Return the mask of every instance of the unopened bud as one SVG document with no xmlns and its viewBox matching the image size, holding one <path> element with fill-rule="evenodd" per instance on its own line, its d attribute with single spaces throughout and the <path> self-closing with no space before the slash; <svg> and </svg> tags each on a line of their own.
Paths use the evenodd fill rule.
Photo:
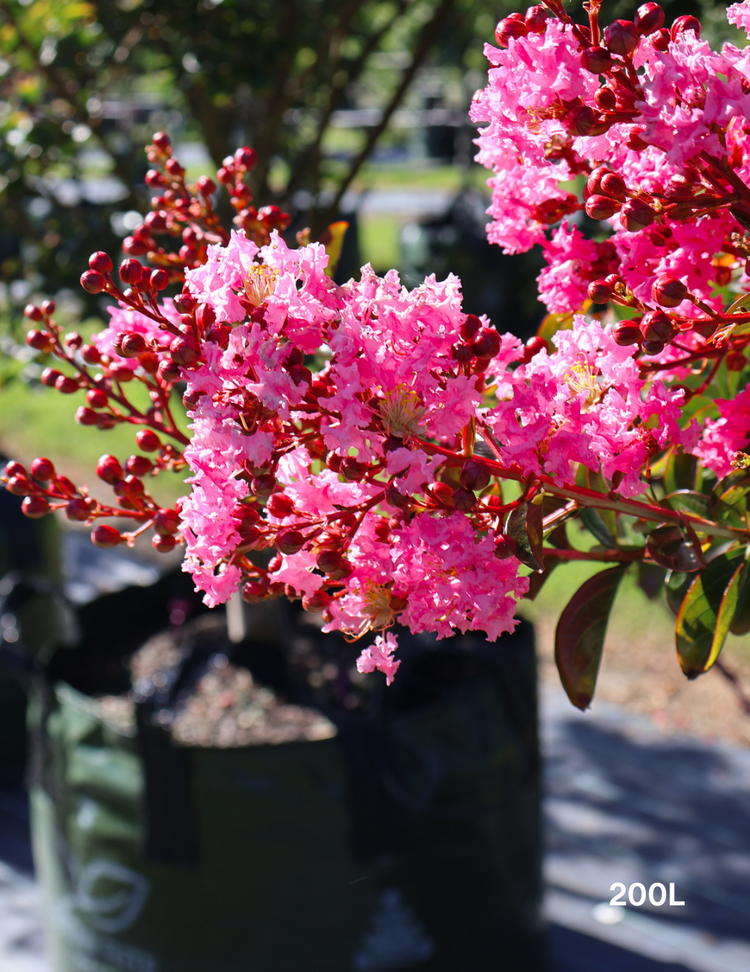
<svg viewBox="0 0 750 972">
<path fill-rule="evenodd" d="M 321 613 L 329 607 L 331 600 L 330 596 L 321 589 L 310 595 L 306 596 L 302 598 L 302 605 L 304 609 L 310 613 Z"/>
<path fill-rule="evenodd" d="M 43 496 L 28 496 L 23 500 L 21 508 L 24 515 L 32 519 L 37 519 L 41 518 L 51 511 L 48 501 Z"/>
<path fill-rule="evenodd" d="M 486 328 L 482 328 L 475 338 L 471 345 L 471 350 L 476 357 L 482 359 L 490 359 L 499 353 L 500 347 L 500 338 L 496 331 Z"/>
<path fill-rule="evenodd" d="M 601 192 L 616 199 L 620 199 L 624 198 L 626 189 L 625 183 L 620 176 L 613 172 L 606 171 L 602 176 L 600 182 L 600 186 Z"/>
<path fill-rule="evenodd" d="M 459 479 L 462 486 L 471 491 L 481 491 L 488 486 L 491 478 L 490 474 L 484 464 L 472 459 L 468 459 L 464 464 L 461 471 Z"/>
<path fill-rule="evenodd" d="M 143 268 L 140 262 L 135 259 L 127 259 L 120 265 L 119 272 L 121 280 L 126 284 L 137 286 L 140 282 L 143 272 Z"/>
<path fill-rule="evenodd" d="M 453 491 L 452 498 L 452 504 L 455 509 L 460 512 L 469 512 L 475 508 L 476 504 L 476 497 L 472 491 L 463 487 L 459 487 Z"/>
<path fill-rule="evenodd" d="M 611 54 L 605 48 L 598 46 L 592 46 L 584 50 L 581 55 L 581 61 L 585 70 L 597 75 L 604 73 L 612 67 L 613 61 Z"/>
<path fill-rule="evenodd" d="M 638 46 L 640 39 L 639 33 L 634 23 L 624 20 L 616 20 L 604 30 L 605 43 L 610 52 L 620 55 L 627 55 L 633 52 Z"/>
<path fill-rule="evenodd" d="M 700 37 L 701 29 L 701 25 L 698 19 L 691 15 L 684 15 L 677 18 L 672 25 L 670 33 L 672 40 L 676 40 L 679 34 L 689 31 L 694 31 L 697 37 Z"/>
<path fill-rule="evenodd" d="M 656 280 L 652 286 L 652 299 L 661 306 L 670 307 L 677 307 L 688 295 L 688 290 L 685 284 L 671 274 L 662 274 Z"/>
<path fill-rule="evenodd" d="M 274 516 L 278 518 L 283 518 L 292 514 L 296 508 L 294 502 L 289 496 L 281 492 L 271 494 L 267 502 L 267 510 Z"/>
<path fill-rule="evenodd" d="M 618 209 L 618 205 L 614 200 L 607 196 L 599 194 L 590 195 L 585 204 L 585 210 L 588 216 L 595 220 L 602 220 L 611 218 Z"/>
<path fill-rule="evenodd" d="M 109 485 L 113 485 L 122 479 L 124 475 L 123 468 L 117 459 L 111 455 L 104 455 L 99 460 L 97 464 L 96 471 L 97 476 Z"/>
<path fill-rule="evenodd" d="M 605 304 L 609 302 L 613 295 L 612 289 L 604 279 L 598 279 L 589 283 L 588 290 L 588 296 L 595 304 Z"/>
<path fill-rule="evenodd" d="M 649 35 L 663 27 L 665 20 L 665 14 L 663 9 L 656 3 L 648 2 L 639 7 L 634 18 L 634 22 L 637 29 L 641 35 Z"/>
<path fill-rule="evenodd" d="M 102 274 L 93 270 L 88 270 L 81 275 L 80 280 L 80 284 L 85 291 L 93 295 L 101 293 L 106 288 L 106 280 Z"/>
<path fill-rule="evenodd" d="M 670 340 L 674 332 L 673 323 L 667 314 L 660 310 L 653 310 L 647 312 L 642 319 L 640 327 L 641 332 L 645 341 L 666 343 Z"/>
<path fill-rule="evenodd" d="M 498 23 L 495 29 L 495 36 L 496 42 L 499 47 L 507 47 L 511 39 L 525 36 L 528 32 L 528 28 L 525 23 L 523 17 L 520 13 L 513 13 Z"/>
<path fill-rule="evenodd" d="M 31 475 L 36 479 L 42 482 L 46 482 L 52 479 L 55 474 L 55 468 L 52 462 L 48 458 L 40 457 L 33 460 L 30 467 Z"/>
<path fill-rule="evenodd" d="M 467 314 L 465 319 L 460 328 L 460 336 L 465 341 L 471 341 L 477 334 L 481 330 L 482 326 L 481 320 L 475 315 L 471 314 Z"/>
<path fill-rule="evenodd" d="M 83 498 L 77 497 L 70 500 L 65 507 L 65 514 L 68 519 L 72 521 L 83 522 L 89 518 L 90 514 L 90 510 L 89 503 Z"/>
<path fill-rule="evenodd" d="M 599 116 L 589 106 L 583 105 L 571 109 L 566 115 L 564 120 L 567 128 L 570 133 L 575 136 L 588 136 L 601 120 Z"/>
<path fill-rule="evenodd" d="M 91 540 L 96 547 L 107 548 L 117 546 L 121 540 L 121 536 L 118 530 L 108 524 L 100 524 L 91 532 Z"/>
<path fill-rule="evenodd" d="M 639 344 L 643 338 L 637 322 L 629 320 L 622 320 L 614 327 L 613 334 L 614 341 L 621 346 L 627 346 Z"/>
<path fill-rule="evenodd" d="M 668 50 L 671 38 L 670 31 L 667 29 L 662 27 L 651 35 L 651 43 L 654 48 L 660 52 L 664 52 Z"/>
<path fill-rule="evenodd" d="M 620 221 L 622 226 L 630 232 L 638 232 L 646 228 L 652 224 L 656 215 L 655 211 L 647 204 L 639 198 L 631 198 L 623 206 L 620 212 Z"/>
</svg>

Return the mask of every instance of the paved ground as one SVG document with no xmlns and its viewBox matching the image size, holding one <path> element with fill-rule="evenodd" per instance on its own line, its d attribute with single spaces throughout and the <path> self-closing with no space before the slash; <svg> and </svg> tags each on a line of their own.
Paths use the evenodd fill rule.
<svg viewBox="0 0 750 972">
<path fill-rule="evenodd" d="M 546 911 L 550 924 L 551 972 L 748 972 L 750 962 L 750 750 L 710 744 L 694 739 L 661 736 L 647 721 L 602 703 L 586 714 L 577 713 L 559 691 L 543 690 L 542 727 L 547 769 L 547 884 Z M 39 891 L 33 881 L 25 797 L 21 787 L 0 788 L 0 969 L 4 972 L 47 972 L 41 935 Z M 675 898 L 685 906 L 609 908 L 610 886 L 617 882 L 675 885 Z"/>
</svg>

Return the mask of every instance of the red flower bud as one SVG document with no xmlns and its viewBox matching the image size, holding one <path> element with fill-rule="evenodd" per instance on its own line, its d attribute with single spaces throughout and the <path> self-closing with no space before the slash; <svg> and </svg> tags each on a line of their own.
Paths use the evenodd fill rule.
<svg viewBox="0 0 750 972">
<path fill-rule="evenodd" d="M 75 350 L 81 347 L 83 343 L 83 339 L 79 333 L 75 332 L 70 332 L 65 335 L 64 341 L 67 346 Z"/>
<path fill-rule="evenodd" d="M 273 492 L 276 487 L 276 480 L 274 476 L 270 474 L 264 474 L 254 477 L 251 483 L 251 492 L 257 497 L 261 499 L 267 499 Z"/>
<path fill-rule="evenodd" d="M 89 261 L 89 265 L 90 269 L 104 275 L 110 274 L 113 268 L 113 264 L 111 259 L 107 253 L 103 251 L 97 251 L 90 256 Z"/>
<path fill-rule="evenodd" d="M 487 487 L 491 479 L 489 472 L 483 464 L 473 459 L 468 459 L 464 464 L 461 471 L 459 479 L 462 486 L 471 491 L 481 491 Z"/>
<path fill-rule="evenodd" d="M 154 549 L 161 553 L 167 553 L 172 551 L 175 547 L 177 542 L 175 537 L 171 535 L 164 535 L 156 533 L 152 538 L 152 545 Z"/>
<path fill-rule="evenodd" d="M 588 297 L 596 304 L 605 304 L 610 301 L 613 295 L 612 289 L 604 279 L 598 279 L 591 282 L 588 287 Z"/>
<path fill-rule="evenodd" d="M 119 335 L 114 344 L 114 348 L 117 353 L 126 358 L 137 357 L 145 351 L 147 347 L 146 341 L 143 335 L 137 332 L 131 332 Z"/>
<path fill-rule="evenodd" d="M 639 7 L 634 18 L 634 22 L 637 29 L 641 35 L 649 35 L 663 27 L 665 20 L 665 14 L 663 9 L 657 4 L 652 2 L 648 2 Z"/>
<path fill-rule="evenodd" d="M 28 345 L 36 350 L 47 352 L 51 350 L 53 345 L 52 336 L 47 332 L 35 329 L 30 331 L 26 334 L 25 340 Z"/>
<path fill-rule="evenodd" d="M 166 162 L 165 167 L 166 171 L 172 176 L 176 178 L 182 177 L 185 173 L 185 169 L 180 164 L 176 158 L 171 158 Z"/>
<path fill-rule="evenodd" d="M 603 111 L 611 111 L 616 108 L 617 102 L 614 92 L 608 87 L 601 88 L 595 93 L 594 100 L 597 107 Z"/>
<path fill-rule="evenodd" d="M 121 542 L 121 536 L 118 530 L 108 524 L 100 524 L 91 532 L 91 539 L 94 545 L 101 548 L 108 548 L 116 546 Z"/>
<path fill-rule="evenodd" d="M 126 259 L 121 264 L 119 270 L 119 274 L 123 283 L 135 286 L 139 285 L 143 272 L 143 268 L 140 262 L 135 259 Z"/>
<path fill-rule="evenodd" d="M 213 307 L 207 304 L 203 304 L 197 307 L 195 314 L 196 324 L 203 330 L 207 330 L 210 326 L 214 324 L 216 320 L 216 315 Z"/>
<path fill-rule="evenodd" d="M 84 361 L 88 364 L 99 364 L 101 361 L 101 354 L 95 346 L 90 344 L 84 344 L 81 349 L 81 354 Z"/>
<path fill-rule="evenodd" d="M 197 183 L 197 191 L 206 198 L 211 196 L 216 190 L 216 185 L 210 178 L 204 175 L 200 177 Z"/>
<path fill-rule="evenodd" d="M 91 408 L 100 409 L 106 407 L 108 403 L 108 395 L 102 390 L 97 388 L 95 389 L 89 389 L 86 394 L 86 399 L 87 403 Z"/>
<path fill-rule="evenodd" d="M 126 462 L 126 468 L 128 472 L 135 476 L 143 476 L 150 472 L 153 468 L 153 462 L 146 457 L 138 455 L 131 455 Z"/>
<path fill-rule="evenodd" d="M 55 381 L 55 389 L 64 394 L 72 394 L 79 390 L 79 386 L 78 381 L 72 377 L 66 376 L 61 374 Z"/>
<path fill-rule="evenodd" d="M 292 555 L 301 550 L 304 545 L 306 539 L 302 533 L 296 530 L 285 530 L 277 536 L 276 545 L 280 553 L 287 555 Z"/>
<path fill-rule="evenodd" d="M 668 50 L 671 37 L 669 30 L 665 28 L 661 28 L 651 35 L 651 43 L 654 48 L 660 52 L 664 52 Z"/>
<path fill-rule="evenodd" d="M 26 477 L 26 468 L 20 463 L 16 461 L 11 461 L 6 464 L 3 473 L 3 475 L 10 478 L 17 477 Z"/>
<path fill-rule="evenodd" d="M 49 502 L 44 497 L 38 496 L 27 496 L 22 503 L 22 512 L 28 517 L 34 519 L 38 519 L 50 512 Z"/>
<path fill-rule="evenodd" d="M 507 47 L 511 38 L 523 37 L 528 33 L 528 29 L 524 21 L 523 16 L 519 13 L 513 13 L 498 23 L 495 29 L 495 36 L 496 42 L 499 47 Z"/>
<path fill-rule="evenodd" d="M 257 158 L 256 153 L 252 148 L 245 146 L 236 150 L 234 157 L 234 162 L 238 169 L 245 171 L 251 170 L 255 166 Z"/>
<path fill-rule="evenodd" d="M 308 385 L 312 383 L 312 373 L 309 368 L 303 365 L 294 365 L 288 368 L 289 375 L 297 386 L 298 385 L 305 381 Z"/>
<path fill-rule="evenodd" d="M 606 171 L 602 176 L 600 182 L 600 189 L 603 194 L 610 196 L 616 199 L 620 199 L 624 198 L 626 187 L 624 182 L 620 176 L 613 172 Z"/>
<path fill-rule="evenodd" d="M 630 232 L 637 232 L 651 225 L 655 219 L 656 213 L 650 206 L 640 199 L 636 198 L 631 198 L 623 206 L 620 213 L 620 224 Z"/>
<path fill-rule="evenodd" d="M 98 413 L 91 408 L 86 406 L 80 406 L 75 413 L 75 421 L 79 424 L 86 426 L 92 426 L 97 425 L 99 416 Z"/>
<path fill-rule="evenodd" d="M 29 303 L 24 309 L 24 315 L 27 319 L 35 321 L 40 321 L 43 316 L 41 309 L 35 305 Z"/>
<path fill-rule="evenodd" d="M 546 340 L 538 334 L 530 338 L 526 343 L 521 361 L 522 364 L 528 364 L 536 354 L 543 350 L 548 350 L 548 346 Z"/>
<path fill-rule="evenodd" d="M 142 450 L 148 452 L 156 451 L 162 447 L 161 441 L 156 433 L 149 429 L 142 429 L 136 433 L 135 440 L 138 447 Z"/>
<path fill-rule="evenodd" d="M 613 53 L 621 55 L 627 55 L 631 53 L 637 48 L 640 41 L 640 35 L 634 23 L 624 20 L 616 20 L 604 30 L 605 43 L 608 49 Z"/>
<path fill-rule="evenodd" d="M 49 316 L 53 314 L 55 310 L 55 302 L 51 300 L 44 300 L 41 305 L 41 309 L 44 315 Z"/>
<path fill-rule="evenodd" d="M 122 467 L 117 459 L 111 455 L 103 455 L 99 460 L 97 464 L 96 471 L 97 476 L 109 485 L 113 485 L 122 479 L 124 474 Z"/>
<path fill-rule="evenodd" d="M 180 518 L 178 514 L 174 509 L 164 508 L 158 511 L 154 518 L 154 528 L 157 533 L 161 535 L 170 535 L 176 532 L 179 528 Z"/>
<path fill-rule="evenodd" d="M 527 11 L 524 18 L 524 22 L 529 32 L 543 34 L 546 30 L 546 24 L 549 17 L 548 11 L 540 5 L 530 7 Z"/>
<path fill-rule="evenodd" d="M 103 275 L 97 271 L 89 270 L 80 275 L 80 284 L 85 291 L 93 295 L 101 293 L 106 288 L 106 281 Z"/>
<path fill-rule="evenodd" d="M 177 365 L 187 367 L 193 364 L 198 360 L 200 356 L 192 339 L 188 338 L 177 337 L 170 343 L 170 351 L 173 362 Z"/>
<path fill-rule="evenodd" d="M 666 307 L 676 307 L 688 296 L 688 290 L 684 283 L 670 274 L 662 274 L 656 280 L 652 286 L 652 299 L 657 303 Z"/>
<path fill-rule="evenodd" d="M 294 501 L 288 496 L 281 492 L 270 495 L 267 504 L 268 511 L 274 516 L 278 518 L 283 518 L 292 514 L 295 509 Z"/>
<path fill-rule="evenodd" d="M 628 346 L 638 344 L 642 341 L 642 336 L 637 322 L 629 320 L 621 320 L 615 327 L 613 331 L 613 337 L 615 342 L 621 346 Z"/>
<path fill-rule="evenodd" d="M 311 595 L 303 597 L 302 602 L 303 609 L 311 613 L 321 613 L 329 607 L 331 599 L 327 593 L 320 589 Z"/>
<path fill-rule="evenodd" d="M 403 493 L 399 491 L 395 482 L 390 482 L 386 485 L 385 492 L 385 499 L 388 504 L 394 508 L 403 510 L 408 509 L 412 506 L 412 499 L 410 495 Z"/>
<path fill-rule="evenodd" d="M 658 342 L 665 343 L 669 341 L 673 335 L 674 331 L 673 324 L 669 316 L 660 310 L 653 310 L 646 313 L 642 318 L 640 328 L 643 337 L 646 342 Z"/>
<path fill-rule="evenodd" d="M 162 153 L 166 153 L 171 150 L 171 143 L 168 135 L 161 131 L 159 131 L 153 134 L 152 141 L 153 145 Z"/>
<path fill-rule="evenodd" d="M 469 512 L 475 508 L 476 504 L 476 497 L 472 491 L 462 487 L 454 489 L 452 496 L 452 503 L 455 509 L 460 512 Z"/>
<path fill-rule="evenodd" d="M 592 46 L 583 51 L 581 57 L 582 65 L 585 70 L 597 75 L 604 73 L 612 67 L 613 61 L 611 54 L 605 48 L 598 46 Z"/>
<path fill-rule="evenodd" d="M 8 481 L 6 487 L 7 491 L 14 495 L 23 496 L 27 496 L 31 493 L 33 488 L 32 485 L 25 476 L 12 476 Z"/>
<path fill-rule="evenodd" d="M 83 522 L 89 518 L 91 512 L 88 501 L 83 498 L 78 497 L 70 500 L 65 507 L 65 514 L 68 519 L 74 521 Z"/>
<path fill-rule="evenodd" d="M 670 33 L 672 41 L 675 41 L 679 34 L 684 33 L 690 30 L 694 31 L 697 37 L 700 37 L 701 29 L 701 25 L 696 17 L 689 15 L 684 15 L 677 18 L 672 25 Z"/>
<path fill-rule="evenodd" d="M 165 289 L 169 284 L 169 276 L 166 270 L 161 269 L 157 269 L 152 271 L 149 278 L 149 282 L 151 289 L 159 292 Z"/>
<path fill-rule="evenodd" d="M 341 564 L 342 559 L 342 555 L 338 550 L 331 548 L 324 548 L 317 556 L 316 561 L 317 567 L 327 573 L 332 573 L 338 570 Z"/>
<path fill-rule="evenodd" d="M 124 238 L 122 245 L 123 252 L 130 257 L 134 257 L 143 256 L 148 253 L 149 247 L 147 243 L 140 239 L 132 235 Z"/>
<path fill-rule="evenodd" d="M 164 383 L 173 383 L 180 380 L 181 376 L 180 368 L 172 361 L 162 360 L 158 366 L 157 377 Z"/>
<path fill-rule="evenodd" d="M 449 507 L 452 507 L 453 503 L 453 490 L 448 484 L 441 482 L 434 482 L 430 488 L 430 492 L 435 499 L 442 505 Z"/>
<path fill-rule="evenodd" d="M 51 368 L 45 368 L 42 372 L 40 379 L 41 384 L 47 387 L 54 387 L 58 378 L 61 377 L 61 373 L 55 369 Z"/>
<path fill-rule="evenodd" d="M 30 467 L 31 475 L 36 479 L 42 482 L 46 482 L 52 479 L 55 474 L 55 468 L 52 462 L 48 458 L 40 457 L 33 460 Z"/>
<path fill-rule="evenodd" d="M 585 204 L 585 211 L 590 218 L 597 220 L 602 220 L 607 219 L 614 215 L 618 208 L 617 203 L 609 197 L 599 194 L 590 195 Z"/>
<path fill-rule="evenodd" d="M 367 470 L 367 464 L 360 461 L 352 457 L 346 457 L 341 460 L 340 473 L 347 481 L 354 482 L 361 482 L 365 475 Z"/>
<path fill-rule="evenodd" d="M 451 357 L 460 364 L 468 364 L 474 357 L 474 353 L 471 347 L 465 344 L 454 344 L 451 349 Z"/>
<path fill-rule="evenodd" d="M 597 114 L 588 106 L 583 105 L 573 108 L 569 111 L 564 120 L 567 128 L 570 133 L 575 136 L 588 136 L 601 120 Z"/>
<path fill-rule="evenodd" d="M 480 320 L 476 315 L 468 314 L 460 328 L 460 336 L 465 341 L 471 341 L 481 329 L 482 325 Z"/>
<path fill-rule="evenodd" d="M 496 331 L 486 328 L 482 328 L 471 344 L 471 350 L 476 357 L 482 359 L 490 359 L 496 355 L 500 349 L 500 338 Z"/>
<path fill-rule="evenodd" d="M 150 212 L 145 218 L 145 224 L 151 233 L 159 234 L 165 232 L 167 228 L 167 220 L 165 214 L 162 212 Z"/>
<path fill-rule="evenodd" d="M 645 354 L 652 356 L 661 353 L 664 349 L 665 345 L 663 342 L 655 341 L 644 341 L 642 345 L 642 349 Z"/>
</svg>

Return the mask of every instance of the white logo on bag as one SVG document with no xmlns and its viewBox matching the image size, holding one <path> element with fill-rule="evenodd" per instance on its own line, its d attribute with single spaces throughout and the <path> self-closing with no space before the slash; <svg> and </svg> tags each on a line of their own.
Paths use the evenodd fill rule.
<svg viewBox="0 0 750 972">
<path fill-rule="evenodd" d="M 435 944 L 416 917 L 399 890 L 390 889 L 383 892 L 378 907 L 371 920 L 370 930 L 364 935 L 360 948 L 353 960 L 353 972 L 385 972 L 428 959 L 435 953 Z"/>
<path fill-rule="evenodd" d="M 134 923 L 142 911 L 150 892 L 150 883 L 146 878 L 127 867 L 105 859 L 93 859 L 82 869 L 71 902 L 73 908 L 84 916 L 88 925 L 101 931 L 115 934 L 124 931 Z M 115 889 L 105 893 L 97 893 L 97 882 L 115 885 Z"/>
</svg>

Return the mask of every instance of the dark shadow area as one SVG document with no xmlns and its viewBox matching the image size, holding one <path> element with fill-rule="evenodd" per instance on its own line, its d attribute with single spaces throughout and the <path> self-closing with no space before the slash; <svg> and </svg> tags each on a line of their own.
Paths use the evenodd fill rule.
<svg viewBox="0 0 750 972">
<path fill-rule="evenodd" d="M 750 806 L 750 752 L 710 746 L 696 740 L 626 735 L 627 728 L 562 719 L 546 727 L 546 855 L 554 860 L 553 872 L 566 881 L 566 858 L 578 890 L 604 901 L 611 882 L 639 881 L 644 884 L 675 882 L 678 900 L 685 900 L 685 907 L 654 907 L 647 902 L 637 911 L 676 925 L 686 925 L 717 936 L 750 941 L 750 830 L 747 823 Z M 581 885 L 588 880 L 592 886 L 587 891 Z"/>
<path fill-rule="evenodd" d="M 599 940 L 581 933 L 552 923 L 549 927 L 549 949 L 550 957 L 549 972 L 689 972 L 684 965 L 672 963 L 663 963 Z"/>
<path fill-rule="evenodd" d="M 0 786 L 0 862 L 7 864 L 12 868 L 31 877 L 34 869 L 31 845 L 28 798 L 27 790 L 19 783 L 5 783 Z"/>
</svg>

